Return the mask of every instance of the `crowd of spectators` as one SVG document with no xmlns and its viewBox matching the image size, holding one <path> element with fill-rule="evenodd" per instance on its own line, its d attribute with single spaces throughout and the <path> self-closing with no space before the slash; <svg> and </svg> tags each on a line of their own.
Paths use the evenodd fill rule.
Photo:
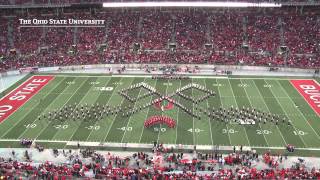
<svg viewBox="0 0 320 180">
<path fill-rule="evenodd" d="M 49 4 L 70 4 L 89 3 L 95 3 L 112 2 L 111 0 L 106 0 L 108 1 L 102 0 L 2 0 L 0 3 L 0 5 L 30 5 Z M 278 3 L 285 2 L 306 2 L 311 3 L 309 2 L 314 2 L 314 0 L 226 0 L 224 1 L 233 2 L 252 2 L 256 3 L 267 2 L 274 2 Z M 182 1 L 193 1 L 191 0 L 179 0 Z M 121 2 L 123 0 L 117 0 L 117 2 Z M 152 1 L 156 1 L 154 0 L 149 0 Z M 217 1 L 219 0 L 215 0 L 213 1 Z M 159 0 L 161 1 L 163 0 Z"/>
<path fill-rule="evenodd" d="M 6 157 L 0 157 L 0 179 L 6 179 L 21 178 L 36 179 L 40 178 L 45 179 L 69 179 L 73 178 L 122 179 L 215 179 L 320 179 L 320 170 L 306 165 L 305 166 L 304 159 L 298 159 L 298 161 L 290 164 L 292 166 L 286 167 L 282 165 L 287 162 L 287 155 L 272 154 L 268 151 L 262 154 L 253 151 L 242 151 L 242 146 L 236 150 L 235 146 L 232 153 L 228 154 L 220 154 L 219 152 L 205 153 L 196 152 L 190 153 L 174 152 L 174 149 L 167 149 L 161 144 L 154 144 L 153 153 L 140 152 L 129 155 L 115 155 L 109 152 L 102 154 L 91 149 L 75 150 L 62 150 L 52 149 L 53 157 L 65 157 L 65 162 L 58 162 L 53 159 L 50 161 L 44 160 L 40 163 L 35 163 L 32 158 L 34 154 L 30 155 L 27 149 L 23 154 L 23 160 L 18 160 L 16 152 L 13 150 L 10 156 Z M 265 167 L 256 167 L 257 162 Z M 41 152 L 37 155 L 41 156 Z"/>
<path fill-rule="evenodd" d="M 56 13 L 49 11 L 45 13 L 35 10 L 10 15 L 1 17 L 0 22 L 0 56 L 2 60 L 0 64 L 1 71 L 33 66 L 76 65 L 103 63 L 207 63 L 237 65 L 286 66 L 293 67 L 314 68 L 320 66 L 320 19 L 312 10 L 302 13 L 288 11 L 284 13 L 274 11 L 270 12 L 240 12 L 231 11 L 225 12 L 213 12 L 202 9 L 190 11 L 131 10 L 117 11 L 88 10 L 74 11 L 67 10 L 63 13 Z M 99 19 L 105 20 L 105 24 L 99 27 L 20 27 L 19 17 L 45 19 L 54 18 Z"/>
</svg>

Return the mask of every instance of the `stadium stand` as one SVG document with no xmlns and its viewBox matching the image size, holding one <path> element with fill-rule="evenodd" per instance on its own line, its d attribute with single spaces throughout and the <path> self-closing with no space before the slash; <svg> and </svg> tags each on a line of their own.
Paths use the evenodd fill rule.
<svg viewBox="0 0 320 180">
<path fill-rule="evenodd" d="M 302 11 L 287 9 L 276 10 L 270 9 L 257 10 L 253 9 L 231 11 L 226 9 L 217 9 L 213 11 L 206 9 L 186 9 L 182 10 L 168 9 L 156 9 L 148 10 L 134 9 L 108 10 L 85 8 L 79 10 L 61 9 L 41 9 L 16 10 L 0 12 L 0 71 L 16 70 L 20 68 L 119 63 L 189 64 L 247 65 L 252 66 L 315 68 L 320 68 L 320 17 L 317 9 L 307 9 Z M 184 159 L 183 153 L 174 153 L 164 147 L 161 143 L 153 148 L 154 157 L 142 152 L 132 154 L 129 158 L 122 158 L 108 154 L 106 156 L 89 149 L 82 151 L 80 156 L 69 155 L 70 161 L 59 164 L 49 162 L 34 164 L 27 151 L 25 155 L 26 162 L 6 157 L 0 157 L 0 179 L 58 179 L 89 178 L 86 173 L 90 172 L 96 179 L 252 179 L 320 179 L 320 170 L 315 168 L 309 169 L 296 164 L 289 168 L 279 168 L 279 164 L 286 160 L 286 156 L 274 155 L 269 152 L 259 154 L 253 151 L 248 152 L 236 151 L 227 155 L 218 153 L 206 154 L 198 153 L 195 159 Z M 19 18 L 54 19 L 104 19 L 106 23 L 98 27 L 24 27 L 19 24 Z M 2 0 L 0 5 L 36 5 L 82 3 L 91 3 L 102 2 L 102 0 Z M 144 123 L 145 127 L 150 127 L 157 124 L 166 124 L 172 128 L 176 126 L 175 121 L 171 118 L 160 116 L 153 116 Z M 315 0 L 248 0 L 252 2 L 315 2 Z M 260 162 L 269 167 L 261 170 L 252 166 L 252 162 Z M 21 145 L 28 148 L 33 145 L 32 140 L 22 139 Z M 160 167 L 155 157 L 162 157 L 163 161 Z M 54 150 L 55 154 L 63 153 L 65 156 L 65 150 Z M 84 157 L 92 158 L 90 162 L 83 162 Z M 184 95 L 179 95 L 186 99 L 191 97 Z M 131 162 L 135 166 L 127 166 Z M 233 0 L 242 2 L 247 0 Z"/>
<path fill-rule="evenodd" d="M 11 13 L 2 14 L 0 39 L 2 60 L 1 65 L 1 70 L 17 69 L 23 67 L 35 66 L 92 64 L 97 63 L 154 63 L 158 62 L 165 63 L 202 63 L 236 65 L 281 66 L 310 68 L 320 66 L 319 53 L 320 30 L 319 16 L 308 16 L 316 13 L 316 10 L 306 10 L 302 13 L 284 9 L 283 12 L 268 10 L 268 12 L 248 11 L 235 11 L 231 12 L 225 11 L 213 12 L 203 9 L 188 11 L 172 10 L 168 11 L 156 10 L 128 10 L 124 11 L 114 10 L 109 11 L 85 9 L 81 11 L 72 11 L 68 9 L 58 15 L 50 10 L 31 10 L 27 12 Z M 92 28 L 73 27 L 69 28 L 61 27 L 57 28 L 51 27 L 20 27 L 18 19 L 22 17 L 27 18 L 53 18 L 103 19 L 106 23 L 100 27 Z"/>
<path fill-rule="evenodd" d="M 124 1 L 119 1 L 121 0 L 116 1 L 106 0 L 108 1 L 102 0 L 4 0 L 2 1 L 1 1 L 0 5 L 30 5 L 49 4 L 70 4 L 89 3 L 94 3 L 113 2 L 126 2 Z M 226 0 L 224 1 L 233 2 L 253 2 L 257 3 L 266 2 L 272 2 L 283 3 L 287 2 L 291 3 L 300 2 L 311 3 L 316 1 L 314 0 Z M 191 0 L 179 0 L 182 1 L 193 1 Z M 211 0 L 214 1 L 220 1 L 218 0 Z M 155 0 L 150 0 L 153 1 Z"/>
<path fill-rule="evenodd" d="M 12 157 L 0 157 L 0 179 L 26 178 L 31 179 L 60 179 L 83 178 L 110 179 L 179 179 L 276 179 L 316 179 L 320 178 L 320 174 L 319 169 L 306 167 L 303 162 L 293 164 L 291 168 L 279 168 L 279 165 L 287 161 L 287 155 L 274 155 L 269 152 L 259 154 L 253 151 L 244 151 L 238 150 L 227 155 L 223 155 L 219 153 L 197 153 L 196 157 L 190 159 L 187 154 L 168 152 L 168 149 L 163 148 L 163 144 L 157 144 L 154 148 L 154 154 L 140 152 L 134 153 L 129 156 L 123 157 L 110 153 L 102 154 L 89 149 L 80 150 L 79 155 L 75 156 L 73 150 L 53 150 L 53 154 L 57 157 L 61 154 L 68 158 L 68 162 L 57 164 L 51 161 L 47 161 L 43 163 L 33 163 L 28 150 L 26 150 L 23 156 L 27 160 L 22 162 L 15 159 L 16 153 L 12 150 Z M 260 161 L 268 167 L 262 170 L 252 166 L 252 164 Z M 90 159 L 88 162 L 85 158 Z"/>
</svg>

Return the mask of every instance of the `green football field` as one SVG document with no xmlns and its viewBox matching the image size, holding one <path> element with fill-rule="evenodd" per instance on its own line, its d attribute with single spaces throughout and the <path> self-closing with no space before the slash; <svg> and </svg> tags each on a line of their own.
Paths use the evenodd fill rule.
<svg viewBox="0 0 320 180">
<path fill-rule="evenodd" d="M 288 79 L 274 78 L 255 78 L 245 77 L 241 78 L 215 77 L 194 77 L 184 80 L 155 80 L 146 76 L 98 76 L 71 75 L 58 75 L 13 114 L 0 124 L 0 146 L 5 147 L 18 145 L 21 138 L 35 139 L 49 147 L 56 147 L 59 143 L 60 147 L 65 147 L 67 143 L 72 141 L 132 143 L 150 144 L 156 141 L 160 143 L 171 144 L 202 145 L 215 145 L 226 146 L 241 145 L 253 147 L 283 147 L 287 144 L 292 144 L 304 150 L 315 150 L 320 149 L 320 119 L 290 82 Z M 157 109 L 152 106 L 137 112 L 128 117 L 120 115 L 107 116 L 98 121 L 84 121 L 80 120 L 52 121 L 44 119 L 38 120 L 38 116 L 70 104 L 107 104 L 113 106 L 119 105 L 123 107 L 130 105 L 137 107 L 160 97 L 154 95 L 145 97 L 135 102 L 131 102 L 121 96 L 118 91 L 140 82 L 144 82 L 154 88 L 163 95 L 173 93 L 178 89 L 192 83 L 198 84 L 210 90 L 215 91 L 216 95 L 205 100 L 197 105 L 175 94 L 172 98 L 187 107 L 192 109 L 201 116 L 200 120 L 192 117 L 176 106 L 172 110 L 162 111 Z M 209 107 L 219 108 L 221 106 L 225 108 L 236 107 L 253 107 L 260 110 L 277 114 L 281 117 L 285 117 L 293 121 L 291 126 L 281 123 L 279 125 L 258 123 L 254 125 L 242 125 L 211 120 L 204 114 L 195 110 L 201 107 L 205 109 Z M 144 128 L 144 120 L 155 115 L 162 115 L 172 117 L 176 122 L 176 128 L 172 129 L 164 125 L 159 125 L 149 128 Z M 183 93 L 194 98 L 201 97 L 204 93 L 192 88 Z M 146 89 L 138 88 L 127 93 L 133 97 L 138 97 L 146 93 Z"/>
</svg>

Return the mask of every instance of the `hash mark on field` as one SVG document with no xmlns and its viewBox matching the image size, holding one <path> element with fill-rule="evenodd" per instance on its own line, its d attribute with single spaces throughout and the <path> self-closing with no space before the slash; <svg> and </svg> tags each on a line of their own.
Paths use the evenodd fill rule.
<svg viewBox="0 0 320 180">
<path fill-rule="evenodd" d="M 111 94 L 110 98 L 109 98 L 107 103 L 105 104 L 109 104 L 110 101 L 114 95 L 114 94 L 118 89 L 119 88 L 121 87 L 119 86 L 117 86 L 113 92 Z M 87 142 L 90 137 L 93 131 L 91 131 L 88 136 L 86 140 Z M 111 77 L 106 83 L 105 85 L 106 85 L 111 81 Z M 97 126 L 98 121 L 97 123 L 96 121 L 95 126 Z M 121 77 L 120 81 L 120 83 L 122 79 Z M 109 129 L 111 128 L 110 126 Z"/>
<path fill-rule="evenodd" d="M 175 144 L 177 144 L 178 129 L 179 118 L 180 108 L 178 108 L 177 113 L 177 120 L 176 129 Z M 177 88 L 181 88 L 181 82 L 180 80 L 179 87 Z M 180 103 L 180 99 L 181 97 L 179 96 L 178 98 Z"/>
<path fill-rule="evenodd" d="M 48 126 L 52 124 L 51 123 L 50 121 L 46 127 L 42 129 L 43 130 L 39 132 L 39 134 L 34 138 L 37 139 Z M 72 97 L 73 97 L 74 93 L 73 94 L 73 95 L 69 97 L 65 103 L 61 106 L 60 110 L 67 104 Z M 77 90 L 73 92 L 75 92 L 79 90 L 79 88 L 83 85 L 85 81 L 83 81 L 79 86 L 79 87 L 75 89 Z M 68 86 L 65 90 L 64 88 L 64 91 L 68 90 Z M 66 122 L 61 123 L 64 125 L 66 125 L 64 123 Z M 78 107 L 79 104 L 78 103 L 76 107 Z M 36 119 L 34 122 L 35 122 L 38 120 Z M 55 98 L 58 99 L 60 98 Z"/>
<path fill-rule="evenodd" d="M 219 94 L 219 100 L 221 104 L 222 107 L 223 105 L 223 104 L 220 94 L 221 94 L 220 91 L 219 86 L 217 87 Z M 231 138 L 229 132 L 228 135 L 229 142 L 232 146 L 232 143 Z M 225 124 L 226 128 L 228 129 L 229 128 L 227 124 Z M 216 82 L 218 83 L 217 79 Z"/>
<path fill-rule="evenodd" d="M 88 83 L 90 86 L 87 91 L 85 95 L 85 96 L 82 97 L 76 106 L 76 108 L 77 108 L 86 97 L 86 96 L 91 93 L 89 93 L 91 89 L 95 87 L 95 85 L 90 85 L 92 84 Z M 74 135 L 80 127 L 82 123 L 82 121 L 80 122 L 74 122 L 76 123 L 75 126 L 75 130 L 71 135 L 69 138 L 70 141 Z M 55 137 L 59 134 L 58 132 L 63 130 L 65 129 L 58 129 L 58 130 L 54 136 Z M 79 93 L 76 92 L 80 89 L 78 87 L 77 91 L 75 91 L 74 95 L 71 96 L 73 96 Z M 89 80 L 89 78 L 87 78 L 85 82 Z M 80 88 L 83 84 L 85 83 L 81 83 Z M 65 125 L 66 121 L 62 122 L 65 123 L 62 125 Z M 74 130 L 74 129 L 73 127 L 70 131 Z M 74 112 L 75 110 L 75 109 L 73 110 Z"/>
<path fill-rule="evenodd" d="M 271 112 L 270 110 L 264 99 L 263 95 L 261 94 L 259 89 L 256 84 L 254 80 L 251 80 L 253 85 L 255 86 L 256 90 L 259 94 L 261 97 L 263 103 L 265 107 L 268 111 L 270 114 Z M 285 144 L 286 146 L 287 144 L 286 140 L 285 140 L 283 135 L 278 126 L 276 126 L 278 131 L 281 136 L 282 139 Z M 280 114 L 283 115 L 285 114 Z"/>
<path fill-rule="evenodd" d="M 287 112 L 285 110 L 282 105 L 277 98 L 275 98 L 278 103 L 280 106 L 282 110 L 286 115 L 287 119 L 289 117 Z M 302 143 L 303 143 L 306 148 L 307 146 L 304 140 L 301 136 L 299 136 L 302 141 Z M 296 131 L 297 129 L 291 121 L 292 126 Z M 275 96 L 272 90 L 271 89 L 271 93 Z M 268 82 L 264 80 L 263 81 L 268 84 Z"/>
<path fill-rule="evenodd" d="M 136 114 L 131 114 L 126 125 L 127 128 L 130 123 L 131 119 L 131 118 Z M 124 133 L 122 137 L 120 142 L 122 143 L 126 133 L 126 131 L 124 131 Z M 134 104 L 133 108 L 134 108 L 138 105 L 138 101 L 137 100 Z M 142 87 L 139 91 L 137 98 L 138 97 L 139 97 L 142 91 Z M 145 82 L 146 78 L 144 78 L 143 82 Z"/>
<path fill-rule="evenodd" d="M 161 131 L 158 132 L 157 142 L 159 145 L 159 139 L 160 133 Z M 167 94 L 168 85 L 167 87 L 166 85 L 166 90 L 165 94 Z M 165 113 L 163 112 L 160 114 L 163 115 Z M 161 128 L 161 123 L 160 125 L 160 130 Z M 168 82 L 168 81 L 167 80 L 167 82 Z"/>
<path fill-rule="evenodd" d="M 19 117 L 19 120 L 5 132 L 1 137 L 3 137 L 8 133 L 22 121 L 31 111 L 27 113 L 26 113 L 21 117 Z M 61 81 L 57 83 L 48 91 L 46 92 L 48 93 L 43 93 L 44 95 L 44 97 L 39 98 L 42 99 L 49 95 L 55 88 L 63 82 L 64 82 L 65 78 L 64 78 L 62 79 L 61 80 Z M 35 108 L 31 108 L 32 111 Z M 38 101 L 37 105 L 39 103 Z M 22 135 L 24 133 L 23 131 Z M 35 107 L 37 106 L 32 106 Z"/>
<path fill-rule="evenodd" d="M 247 140 L 249 144 L 249 146 L 251 146 L 247 133 L 246 129 L 243 127 L 246 137 Z M 229 79 L 227 80 L 230 86 L 232 94 L 233 94 L 234 97 L 235 95 L 233 91 L 233 88 L 232 87 Z M 236 103 L 236 105 L 239 109 L 236 99 L 234 99 Z"/>
<path fill-rule="evenodd" d="M 209 117 L 208 119 L 209 125 L 210 135 L 211 141 L 211 145 L 213 145 L 212 131 L 211 126 L 211 122 Z M 205 79 L 203 80 L 204 84 L 204 87 L 207 88 L 207 85 Z M 206 100 L 206 104 L 208 108 L 209 107 L 209 103 L 207 98 Z"/>
<path fill-rule="evenodd" d="M 108 129 L 108 130 L 105 136 L 102 140 L 102 141 L 106 141 L 107 138 L 109 133 L 110 133 L 110 131 L 116 119 L 117 115 L 116 114 L 112 120 L 112 122 Z M 124 98 L 123 97 L 121 102 L 120 103 L 120 107 L 122 105 L 124 100 L 126 99 Z M 123 84 L 122 80 L 124 78 L 121 78 L 121 80 L 118 82 L 121 82 L 121 86 Z M 132 84 L 133 80 L 134 79 L 132 79 L 129 85 L 130 86 Z M 118 87 L 117 85 L 116 89 Z"/>
<path fill-rule="evenodd" d="M 319 134 L 314 130 L 314 129 L 303 114 L 300 110 L 300 109 L 295 106 L 294 106 L 295 108 L 307 123 L 313 131 L 319 140 L 320 138 Z M 285 91 L 285 93 L 289 99 L 293 104 L 295 104 L 294 102 L 290 97 L 287 92 L 280 83 L 281 82 L 277 81 L 278 84 L 281 88 L 284 93 Z"/>
<path fill-rule="evenodd" d="M 269 144 L 267 138 L 266 138 L 264 133 L 262 133 L 263 136 L 268 146 L 269 146 Z M 253 108 L 253 106 L 250 98 L 247 98 L 250 104 L 251 108 Z M 247 90 L 244 88 L 244 90 L 247 96 L 248 96 Z M 260 124 L 261 123 L 258 123 L 261 130 L 262 130 L 262 128 Z M 242 82 L 242 80 L 240 79 L 241 84 Z"/>
</svg>

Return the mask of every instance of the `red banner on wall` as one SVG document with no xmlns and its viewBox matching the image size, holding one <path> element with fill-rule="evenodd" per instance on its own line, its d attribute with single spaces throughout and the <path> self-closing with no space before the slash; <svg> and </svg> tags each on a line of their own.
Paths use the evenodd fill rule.
<svg viewBox="0 0 320 180">
<path fill-rule="evenodd" d="M 291 80 L 291 83 L 296 89 L 304 98 L 316 113 L 320 116 L 320 86 L 316 81 L 312 80 Z"/>
<path fill-rule="evenodd" d="M 25 103 L 34 95 L 38 92 L 55 77 L 53 76 L 33 76 L 30 78 L 14 90 L 12 91 L 0 100 L 0 123 L 3 121 L 18 109 Z"/>
</svg>

